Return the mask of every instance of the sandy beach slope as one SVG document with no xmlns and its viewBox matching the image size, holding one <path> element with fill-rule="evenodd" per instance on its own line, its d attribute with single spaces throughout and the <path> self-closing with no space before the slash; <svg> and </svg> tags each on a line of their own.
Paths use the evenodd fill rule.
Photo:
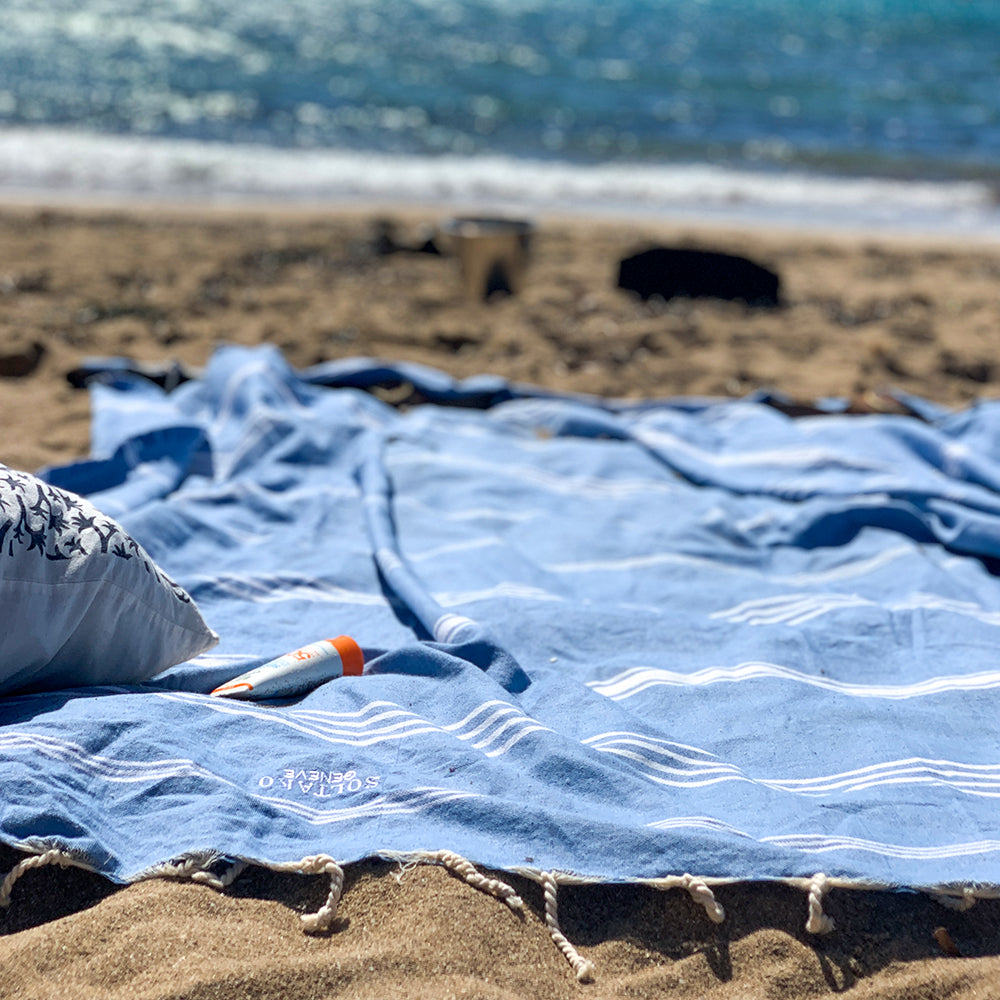
<svg viewBox="0 0 1000 1000">
<path fill-rule="evenodd" d="M 767 387 L 804 403 L 828 395 L 849 397 L 857 410 L 894 405 L 879 392 L 889 386 L 955 407 L 999 394 L 1000 245 L 773 231 L 738 232 L 678 225 L 539 219 L 527 286 L 520 295 L 477 304 L 464 299 L 454 259 L 421 253 L 377 253 L 375 218 L 391 217 L 399 244 L 417 247 L 440 216 L 427 212 L 8 207 L 0 218 L 0 462 L 28 470 L 88 453 L 89 412 L 86 394 L 70 387 L 65 376 L 86 357 L 114 355 L 200 367 L 218 342 L 276 343 L 295 366 L 357 355 L 423 362 L 460 377 L 487 372 L 555 388 L 633 398 L 697 394 L 736 396 Z M 436 867 L 401 873 L 391 864 L 372 862 L 350 868 L 339 921 L 329 936 L 303 935 L 296 914 L 319 906 L 326 891 L 320 879 L 250 871 L 223 893 L 199 885 L 154 881 L 119 890 L 95 875 L 53 868 L 30 873 L 14 886 L 10 908 L 0 912 L 0 998 L 223 998 L 541 997 L 801 998 L 840 993 L 859 998 L 994 997 L 1000 970 L 1000 902 L 984 902 L 961 914 L 919 895 L 834 891 L 825 904 L 838 929 L 824 938 L 805 933 L 805 894 L 779 886 L 732 886 L 718 891 L 728 919 L 716 927 L 683 892 L 616 887 L 566 889 L 560 896 L 563 930 L 597 968 L 597 982 L 581 987 L 546 932 L 539 887 L 515 879 L 528 907 L 523 919 Z M 744 254 L 780 273 L 787 305 L 775 311 L 710 300 L 638 301 L 613 287 L 619 258 L 654 242 Z M 17 853 L 0 847 L 0 874 L 18 862 Z"/>
<path fill-rule="evenodd" d="M 767 231 L 741 232 L 661 224 L 537 220 L 533 260 L 522 295 L 474 304 L 464 298 L 455 259 L 418 253 L 377 254 L 372 212 L 122 210 L 0 209 L 0 373 L 0 398 L 5 424 L 0 461 L 27 469 L 87 453 L 87 398 L 67 387 L 64 376 L 82 357 L 112 355 L 202 365 L 218 342 L 276 343 L 295 366 L 358 355 L 424 362 L 460 377 L 487 372 L 559 389 L 632 397 L 708 394 L 739 396 L 759 388 L 773 388 L 805 401 L 833 394 L 880 406 L 871 394 L 888 385 L 946 404 L 961 405 L 1000 390 L 995 344 L 1000 324 L 1000 244 Z M 640 301 L 614 288 L 619 258 L 654 243 L 744 254 L 780 273 L 786 307 L 770 311 L 714 300 Z M 387 212 L 400 245 L 417 246 L 442 215 Z"/>
</svg>

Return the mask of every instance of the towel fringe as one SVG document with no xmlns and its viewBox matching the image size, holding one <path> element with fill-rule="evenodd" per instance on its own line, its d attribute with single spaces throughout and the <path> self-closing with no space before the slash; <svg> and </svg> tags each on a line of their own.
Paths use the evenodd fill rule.
<svg viewBox="0 0 1000 1000">
<path fill-rule="evenodd" d="M 957 894 L 937 892 L 929 893 L 935 901 L 949 909 L 960 912 L 969 911 L 976 903 L 978 898 L 975 891 L 970 887 L 964 887 Z"/>
<path fill-rule="evenodd" d="M 151 866 L 141 872 L 129 881 L 137 882 L 160 878 L 173 878 L 198 881 L 213 885 L 212 880 L 218 878 L 209 869 L 223 857 L 217 852 L 209 850 L 190 851 L 191 852 Z"/>
<path fill-rule="evenodd" d="M 344 882 L 344 871 L 332 858 L 326 855 L 309 856 L 294 862 L 249 861 L 241 858 L 232 861 L 224 871 L 219 874 L 211 869 L 224 857 L 215 851 L 192 851 L 187 854 L 153 866 L 144 871 L 132 881 L 142 881 L 155 878 L 180 878 L 203 884 L 220 891 L 228 887 L 251 863 L 278 872 L 292 872 L 306 874 L 329 874 L 331 886 L 326 900 L 316 913 L 299 915 L 303 928 L 307 933 L 321 933 L 329 930 L 335 920 Z"/>
<path fill-rule="evenodd" d="M 725 920 L 725 910 L 717 901 L 712 890 L 704 879 L 685 873 L 678 882 L 679 887 L 687 890 L 693 900 L 703 907 L 708 917 L 713 923 L 720 924 Z"/>
<path fill-rule="evenodd" d="M 713 882 L 716 886 L 733 884 L 731 880 L 718 878 L 710 879 L 685 873 L 681 876 L 664 876 L 653 879 L 639 880 L 636 884 L 645 885 L 664 891 L 676 888 L 686 890 L 690 895 L 692 900 L 703 907 L 708 917 L 713 923 L 720 924 L 725 920 L 725 910 L 717 900 L 709 883 Z"/>
<path fill-rule="evenodd" d="M 562 952 L 573 969 L 577 980 L 582 983 L 592 982 L 594 978 L 595 968 L 591 961 L 582 957 L 561 931 L 558 919 L 558 903 L 557 898 L 558 884 L 554 873 L 543 871 L 537 874 L 543 888 L 544 898 L 544 919 L 554 943 Z"/>
<path fill-rule="evenodd" d="M 10 905 L 13 886 L 20 878 L 30 870 L 56 864 L 63 868 L 74 867 L 89 871 L 93 871 L 95 867 L 70 853 L 59 849 L 53 848 L 39 854 L 25 858 L 13 867 L 7 874 L 0 883 L 0 908 L 5 908 Z"/>
<path fill-rule="evenodd" d="M 419 867 L 421 863 L 427 863 L 411 858 L 404 863 L 401 857 L 395 858 L 385 856 L 390 860 L 397 860 L 397 869 L 390 873 L 399 886 L 401 885 L 405 875 Z"/>
<path fill-rule="evenodd" d="M 835 929 L 835 922 L 823 913 L 822 904 L 822 899 L 832 886 L 824 873 L 817 873 L 809 883 L 808 898 L 809 915 L 805 927 L 807 932 L 813 934 L 824 934 L 829 933 Z"/>
<path fill-rule="evenodd" d="M 300 918 L 304 930 L 308 933 L 320 933 L 328 931 L 336 918 L 338 905 L 343 891 L 344 871 L 333 858 L 327 855 L 306 856 L 299 861 L 282 863 L 261 861 L 253 862 L 276 872 L 295 872 L 305 874 L 327 874 L 330 879 L 330 889 L 326 900 L 316 913 L 302 914 Z"/>
<path fill-rule="evenodd" d="M 515 912 L 522 912 L 524 908 L 523 901 L 513 888 L 505 882 L 485 876 L 478 871 L 474 865 L 462 856 L 454 852 L 442 849 L 435 851 L 422 850 L 398 855 L 387 851 L 381 855 L 400 864 L 397 882 L 405 872 L 420 864 L 437 864 L 459 877 L 475 889 L 493 896 L 503 902 Z"/>
<path fill-rule="evenodd" d="M 183 878 L 220 890 L 227 888 L 251 864 L 275 871 L 327 875 L 331 881 L 327 898 L 315 913 L 299 915 L 306 933 L 321 933 L 329 930 L 336 918 L 345 878 L 343 869 L 331 856 L 320 854 L 289 862 L 234 859 L 222 873 L 211 870 L 225 857 L 214 851 L 192 851 L 185 855 L 152 866 L 129 880 L 135 882 L 156 878 Z M 383 851 L 377 855 L 397 862 L 401 869 L 394 875 L 399 881 L 406 872 L 422 864 L 439 864 L 478 890 L 494 896 L 516 912 L 524 912 L 524 901 L 508 883 L 483 875 L 468 859 L 452 851 L 443 850 L 407 852 Z M 544 890 L 544 921 L 554 942 L 567 959 L 580 983 L 594 980 L 595 964 L 580 955 L 559 926 L 557 893 L 559 884 L 574 885 L 602 884 L 603 880 L 568 873 L 543 871 L 533 868 L 514 868 L 513 872 L 538 882 Z M 811 934 L 828 934 L 836 928 L 835 921 L 823 912 L 822 899 L 832 888 L 883 890 L 889 888 L 885 884 L 830 878 L 820 871 L 810 879 L 792 878 L 776 880 L 806 890 L 808 899 L 808 917 L 804 929 Z M 78 852 L 53 847 L 22 859 L 0 881 L 0 910 L 11 906 L 13 885 L 30 870 L 56 864 L 63 868 L 74 867 L 86 871 L 98 870 Z M 704 878 L 688 874 L 635 881 L 661 890 L 683 888 L 715 924 L 724 922 L 725 912 L 709 884 L 734 884 L 732 879 Z M 986 886 L 943 885 L 922 890 L 941 905 L 961 913 L 970 910 L 980 898 L 1000 898 L 1000 890 Z"/>
<path fill-rule="evenodd" d="M 217 890 L 222 890 L 229 886 L 248 866 L 248 862 L 241 860 L 236 860 L 228 867 L 226 871 L 219 875 L 207 870 L 195 871 L 190 877 L 192 881 L 207 885 Z"/>
</svg>

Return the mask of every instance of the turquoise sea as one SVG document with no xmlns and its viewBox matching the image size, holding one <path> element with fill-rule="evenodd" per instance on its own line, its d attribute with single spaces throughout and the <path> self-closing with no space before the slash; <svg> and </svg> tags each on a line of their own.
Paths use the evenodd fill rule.
<svg viewBox="0 0 1000 1000">
<path fill-rule="evenodd" d="M 768 219 L 783 222 L 1000 233 L 1000 2 L 988 0 L 427 0 L 0 0 L 0 195 L 333 202 L 359 198 L 523 209 Z"/>
</svg>

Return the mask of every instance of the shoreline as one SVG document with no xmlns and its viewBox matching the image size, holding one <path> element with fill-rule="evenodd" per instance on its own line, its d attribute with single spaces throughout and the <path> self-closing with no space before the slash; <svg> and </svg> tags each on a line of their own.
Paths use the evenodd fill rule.
<svg viewBox="0 0 1000 1000">
<path fill-rule="evenodd" d="M 155 204 L 215 208 L 344 211 L 353 207 L 398 206 L 401 210 L 552 215 L 612 221 L 753 228 L 777 226 L 795 232 L 847 231 L 980 240 L 1000 243 L 1000 198 L 995 173 L 895 178 L 887 174 L 824 173 L 803 166 L 774 169 L 747 163 L 609 160 L 590 162 L 500 152 L 413 154 L 319 147 L 286 147 L 152 136 L 109 135 L 71 129 L 18 127 L 0 131 L 0 202 L 12 204 L 92 204 L 138 209 Z"/>
<path fill-rule="evenodd" d="M 1000 202 L 990 223 L 967 228 L 956 222 L 949 226 L 886 224 L 855 219 L 837 220 L 829 215 L 793 218 L 795 210 L 762 204 L 740 210 L 703 206 L 652 209 L 642 205 L 557 203 L 547 209 L 532 203 L 483 198 L 378 197 L 366 195 L 286 198 L 270 195 L 224 194 L 202 197 L 184 197 L 178 194 L 155 197 L 146 192 L 57 191 L 38 188 L 19 190 L 0 187 L 0 212 L 68 211 L 81 214 L 116 213 L 157 214 L 198 217 L 218 215 L 288 216 L 292 218 L 396 216 L 443 221 L 456 216 L 522 218 L 550 224 L 676 228 L 682 227 L 726 234 L 769 234 L 793 238 L 960 246 L 971 244 L 1000 248 Z"/>
</svg>

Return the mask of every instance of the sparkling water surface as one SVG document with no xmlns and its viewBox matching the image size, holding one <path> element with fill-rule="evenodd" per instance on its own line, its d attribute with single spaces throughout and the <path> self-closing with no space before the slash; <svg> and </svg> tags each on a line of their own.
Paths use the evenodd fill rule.
<svg viewBox="0 0 1000 1000">
<path fill-rule="evenodd" d="M 36 0 L 0 3 L 0 184 L 2 188 L 173 197 L 304 199 L 391 197 L 662 211 L 772 211 L 776 216 L 954 224 L 975 229 L 996 224 L 996 190 L 1000 188 L 1000 4 L 991 0 L 660 0 L 260 0 Z"/>
</svg>

